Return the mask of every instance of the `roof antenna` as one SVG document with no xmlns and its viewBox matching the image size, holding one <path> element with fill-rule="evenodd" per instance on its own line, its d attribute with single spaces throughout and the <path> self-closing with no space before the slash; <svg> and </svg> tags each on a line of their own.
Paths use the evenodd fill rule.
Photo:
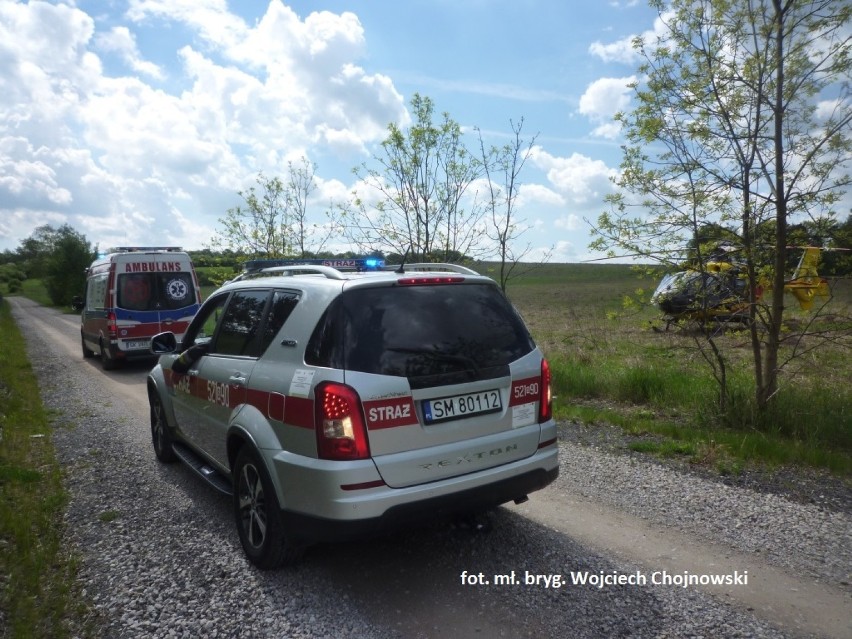
<svg viewBox="0 0 852 639">
<path fill-rule="evenodd" d="M 399 274 L 403 274 L 405 273 L 404 266 L 407 258 L 411 250 L 411 245 L 409 245 L 403 257 L 399 267 L 395 272 Z"/>
</svg>

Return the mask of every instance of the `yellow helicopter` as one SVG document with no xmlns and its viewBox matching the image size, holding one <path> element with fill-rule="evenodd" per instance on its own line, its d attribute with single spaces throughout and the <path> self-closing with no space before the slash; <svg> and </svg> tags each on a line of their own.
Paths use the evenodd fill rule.
<svg viewBox="0 0 852 639">
<path fill-rule="evenodd" d="M 749 321 L 749 307 L 748 282 L 744 265 L 720 258 L 706 263 L 703 270 L 689 269 L 664 276 L 650 299 L 664 314 L 667 330 L 671 324 L 684 320 L 694 320 L 702 323 L 710 321 Z M 796 269 L 790 279 L 785 280 L 784 289 L 794 296 L 803 310 L 810 310 L 816 297 L 830 297 L 830 290 L 827 280 L 819 276 L 817 268 L 820 260 L 821 249 L 817 247 L 805 247 Z M 759 301 L 764 293 L 772 288 L 768 281 L 764 281 L 755 289 L 755 300 Z"/>
</svg>

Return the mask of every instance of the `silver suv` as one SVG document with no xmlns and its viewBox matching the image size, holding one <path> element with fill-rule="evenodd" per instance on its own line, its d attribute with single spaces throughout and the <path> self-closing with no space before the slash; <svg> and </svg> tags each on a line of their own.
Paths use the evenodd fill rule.
<svg viewBox="0 0 852 639">
<path fill-rule="evenodd" d="M 486 510 L 510 501 L 520 502 L 558 477 L 557 430 L 551 414 L 550 368 L 521 320 L 493 280 L 458 265 L 415 264 L 389 271 L 347 272 L 329 266 L 293 265 L 263 269 L 264 277 L 249 277 L 223 285 L 202 306 L 180 342 L 169 332 L 152 339 L 152 352 L 162 355 L 147 380 L 154 450 L 162 463 L 181 459 L 217 489 L 232 495 L 237 529 L 247 557 L 260 568 L 274 568 L 295 560 L 303 548 L 311 543 L 348 539 L 402 524 Z"/>
</svg>

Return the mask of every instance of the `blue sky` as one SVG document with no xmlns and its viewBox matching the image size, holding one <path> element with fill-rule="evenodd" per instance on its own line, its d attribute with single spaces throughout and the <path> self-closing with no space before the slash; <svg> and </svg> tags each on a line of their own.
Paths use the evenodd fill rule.
<svg viewBox="0 0 852 639">
<path fill-rule="evenodd" d="M 429 97 L 467 130 L 480 127 L 488 144 L 507 143 L 511 122 L 524 118 L 523 137 L 537 136 L 535 152 L 522 173 L 518 215 L 529 227 L 520 242 L 533 246 L 532 259 L 553 248 L 553 261 L 574 262 L 600 257 L 588 251 L 589 228 L 584 219 L 597 219 L 621 157 L 619 133 L 611 117 L 629 104 L 628 84 L 637 68 L 629 44 L 631 37 L 654 30 L 656 13 L 638 1 L 589 2 L 577 0 L 361 0 L 292 1 L 158 0 L 83 0 L 49 3 L 0 0 L 0 249 L 15 249 L 38 225 L 68 223 L 102 248 L 123 244 L 207 246 L 226 210 L 241 203 L 237 191 L 254 185 L 257 174 L 283 175 L 288 161 L 304 156 L 317 165 L 318 188 L 311 209 L 318 223 L 329 200 L 346 198 L 357 182 L 351 170 L 377 153 L 389 122 L 405 123 L 410 99 L 415 92 Z"/>
</svg>

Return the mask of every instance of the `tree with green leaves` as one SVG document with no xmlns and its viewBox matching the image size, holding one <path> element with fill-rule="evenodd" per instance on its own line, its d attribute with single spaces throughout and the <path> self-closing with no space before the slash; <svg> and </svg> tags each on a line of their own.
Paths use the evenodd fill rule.
<svg viewBox="0 0 852 639">
<path fill-rule="evenodd" d="M 334 221 L 332 217 L 324 224 L 309 221 L 309 206 L 311 197 L 316 189 L 316 166 L 303 157 L 298 163 L 288 162 L 285 179 L 258 174 L 256 185 L 237 193 L 244 199 L 244 205 L 229 209 L 223 217 L 219 219 L 220 231 L 211 242 L 214 248 L 229 250 L 239 254 L 259 258 L 305 257 L 308 253 L 322 251 L 333 233 Z M 331 206 L 325 215 L 331 216 Z"/>
<path fill-rule="evenodd" d="M 97 250 L 91 246 L 84 236 L 65 224 L 58 231 L 53 245 L 53 249 L 47 259 L 45 283 L 48 294 L 55 305 L 60 306 L 70 306 L 73 298 L 78 295 L 82 295 L 85 288 L 86 271 L 97 256 Z"/>
<path fill-rule="evenodd" d="M 393 122 L 388 127 L 388 137 L 381 143 L 383 155 L 372 158 L 378 163 L 378 168 L 369 168 L 365 163 L 353 170 L 365 187 L 351 202 L 343 205 L 342 221 L 345 234 L 362 252 L 379 251 L 386 253 L 409 254 L 410 258 L 427 261 L 450 261 L 460 255 L 475 259 L 485 252 L 482 222 L 485 210 L 476 199 L 472 186 L 483 174 L 483 162 L 464 146 L 461 126 L 445 113 L 436 124 L 434 104 L 430 98 L 415 94 L 411 101 L 414 122 L 406 130 Z"/>
<path fill-rule="evenodd" d="M 24 258 L 28 277 L 36 277 L 42 279 L 52 303 L 58 306 L 68 306 L 74 296 L 82 294 L 86 279 L 85 272 L 97 256 L 97 252 L 82 234 L 66 224 L 56 228 L 50 225 L 44 225 L 37 228 L 30 237 L 21 242 L 18 252 Z"/>
<path fill-rule="evenodd" d="M 740 260 L 744 263 L 748 281 L 750 334 L 757 410 L 763 412 L 779 390 L 779 375 L 786 362 L 780 355 L 783 340 L 792 338 L 783 332 L 785 309 L 784 293 L 790 225 L 797 220 L 832 220 L 835 206 L 852 180 L 849 169 L 852 152 L 852 30 L 852 3 L 836 0 L 651 0 L 665 28 L 652 40 L 636 39 L 635 46 L 643 59 L 635 88 L 636 108 L 618 116 L 627 138 L 616 194 L 609 199 L 610 210 L 601 215 L 593 229 L 597 236 L 592 247 L 616 254 L 630 254 L 670 264 L 677 263 L 681 250 L 709 224 L 725 226 L 737 239 Z M 762 263 L 764 228 L 773 228 L 770 263 Z M 707 261 L 701 242 L 693 242 L 694 258 L 700 269 Z M 765 281 L 771 290 L 759 299 L 758 290 Z M 723 367 L 726 360 L 719 352 L 711 361 Z"/>
</svg>

